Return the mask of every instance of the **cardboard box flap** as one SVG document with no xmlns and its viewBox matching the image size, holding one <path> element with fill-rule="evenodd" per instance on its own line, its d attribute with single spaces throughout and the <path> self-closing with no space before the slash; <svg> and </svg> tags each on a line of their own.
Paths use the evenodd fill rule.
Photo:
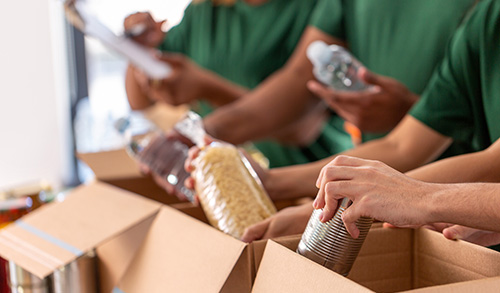
<svg viewBox="0 0 500 293">
<path fill-rule="evenodd" d="M 348 276 L 348 278 L 374 291 L 395 292 L 405 290 L 412 288 L 412 266 L 413 254 L 414 230 L 410 229 L 392 229 L 382 228 L 372 228 L 369 232 Z"/>
<path fill-rule="evenodd" d="M 350 292 L 372 292 L 362 286 L 307 259 L 275 242 L 270 240 L 267 244 L 257 275 L 252 292 Z"/>
<path fill-rule="evenodd" d="M 465 282 L 461 282 L 453 284 L 443 285 L 411 290 L 412 293 L 468 293 L 472 292 L 491 293 L 499 292 L 500 286 L 500 277 L 495 277 L 497 278 L 492 278 Z"/>
<path fill-rule="evenodd" d="M 142 177 L 137 162 L 132 158 L 129 155 L 124 148 L 115 150 L 92 153 L 78 153 L 77 157 L 91 168 L 98 180 L 109 180 L 123 178 Z"/>
<path fill-rule="evenodd" d="M 189 106 L 185 105 L 175 106 L 160 102 L 157 102 L 152 106 L 148 108 L 143 111 L 145 117 L 151 121 L 161 129 L 165 131 L 171 130 L 178 121 L 183 118 L 187 111 L 189 111 Z"/>
<path fill-rule="evenodd" d="M 425 229 L 420 229 L 415 232 L 414 263 L 414 282 L 413 287 L 418 288 L 474 280 L 484 278 L 500 276 L 500 254 L 495 251 L 463 241 L 449 241 L 445 239 L 442 234 Z"/>
<path fill-rule="evenodd" d="M 127 293 L 158 292 L 220 292 L 246 245 L 238 240 L 223 233 L 170 207 L 164 206 L 159 213 L 141 247 L 118 286 L 120 290 Z"/>
<path fill-rule="evenodd" d="M 3 258 L 14 261 L 18 265 L 37 276 L 43 278 L 50 274 L 56 269 L 67 264 L 104 241 L 155 215 L 160 208 L 160 204 L 143 198 L 103 183 L 94 183 L 89 185 L 77 187 L 64 202 L 49 204 L 31 213 L 0 231 L 0 254 Z"/>
</svg>

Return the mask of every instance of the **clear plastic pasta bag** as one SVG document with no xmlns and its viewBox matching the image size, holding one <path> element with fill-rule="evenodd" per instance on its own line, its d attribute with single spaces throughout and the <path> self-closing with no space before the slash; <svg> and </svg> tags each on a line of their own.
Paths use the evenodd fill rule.
<svg viewBox="0 0 500 293">
<path fill-rule="evenodd" d="M 276 213 L 276 209 L 264 189 L 256 173 L 244 155 L 233 145 L 226 143 L 214 142 L 209 145 L 204 145 L 204 139 L 205 133 L 201 124 L 201 119 L 195 113 L 190 113 L 185 125 L 177 124 L 175 129 L 198 144 L 201 150 L 198 156 L 193 162 L 194 169 L 192 175 L 196 182 L 195 187 L 199 201 L 211 225 L 236 238 L 240 238 L 246 228 L 263 220 Z"/>
</svg>

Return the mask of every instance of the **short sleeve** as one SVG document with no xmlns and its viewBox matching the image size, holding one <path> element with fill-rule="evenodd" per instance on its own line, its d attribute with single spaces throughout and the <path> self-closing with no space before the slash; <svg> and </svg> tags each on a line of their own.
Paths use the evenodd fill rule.
<svg viewBox="0 0 500 293">
<path fill-rule="evenodd" d="M 341 0 L 319 0 L 313 12 L 309 25 L 313 26 L 317 28 L 323 32 L 334 37 L 341 39 L 345 39 L 343 13 L 343 5 Z"/>
<path fill-rule="evenodd" d="M 186 54 L 188 46 L 190 31 L 192 23 L 193 10 L 197 4 L 189 4 L 187 8 L 185 9 L 183 18 L 179 24 L 173 27 L 168 31 L 166 36 L 159 48 L 160 51 L 164 51 L 181 53 Z"/>
<path fill-rule="evenodd" d="M 479 84 L 480 72 L 478 63 L 478 27 L 482 21 L 477 16 L 476 10 L 467 21 L 458 28 L 448 45 L 446 54 L 440 65 L 436 69 L 421 97 L 420 101 L 411 109 L 409 114 L 436 131 L 457 141 L 463 141 L 470 140 L 473 135 L 474 129 L 476 108 L 481 104 L 479 100 L 481 96 Z"/>
</svg>

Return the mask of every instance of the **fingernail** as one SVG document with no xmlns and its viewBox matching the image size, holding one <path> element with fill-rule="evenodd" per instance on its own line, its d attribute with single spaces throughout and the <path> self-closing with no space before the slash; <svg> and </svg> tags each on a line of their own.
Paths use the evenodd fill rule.
<svg viewBox="0 0 500 293">
<path fill-rule="evenodd" d="M 316 198 L 313 202 L 313 208 L 316 209 L 317 209 L 317 204 L 318 206 L 317 201 L 319 199 Z"/>
<path fill-rule="evenodd" d="M 322 211 L 319 216 L 319 218 L 320 222 L 324 223 L 324 215 Z"/>
</svg>

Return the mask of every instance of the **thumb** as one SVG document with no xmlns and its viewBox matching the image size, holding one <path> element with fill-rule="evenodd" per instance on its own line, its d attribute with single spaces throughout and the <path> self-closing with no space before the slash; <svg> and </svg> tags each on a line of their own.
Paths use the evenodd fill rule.
<svg viewBox="0 0 500 293">
<path fill-rule="evenodd" d="M 445 237 L 452 240 L 466 239 L 476 232 L 478 231 L 475 229 L 462 226 L 458 225 L 454 225 L 443 230 L 442 232 Z"/>
<path fill-rule="evenodd" d="M 267 230 L 271 221 L 271 217 L 259 223 L 253 225 L 247 228 L 241 238 L 242 241 L 248 243 L 252 242 L 252 241 L 261 239 Z"/>
<path fill-rule="evenodd" d="M 392 79 L 381 75 L 376 74 L 370 71 L 365 67 L 361 67 L 358 72 L 358 77 L 366 83 L 384 88 L 390 87 L 392 83 Z"/>
</svg>

